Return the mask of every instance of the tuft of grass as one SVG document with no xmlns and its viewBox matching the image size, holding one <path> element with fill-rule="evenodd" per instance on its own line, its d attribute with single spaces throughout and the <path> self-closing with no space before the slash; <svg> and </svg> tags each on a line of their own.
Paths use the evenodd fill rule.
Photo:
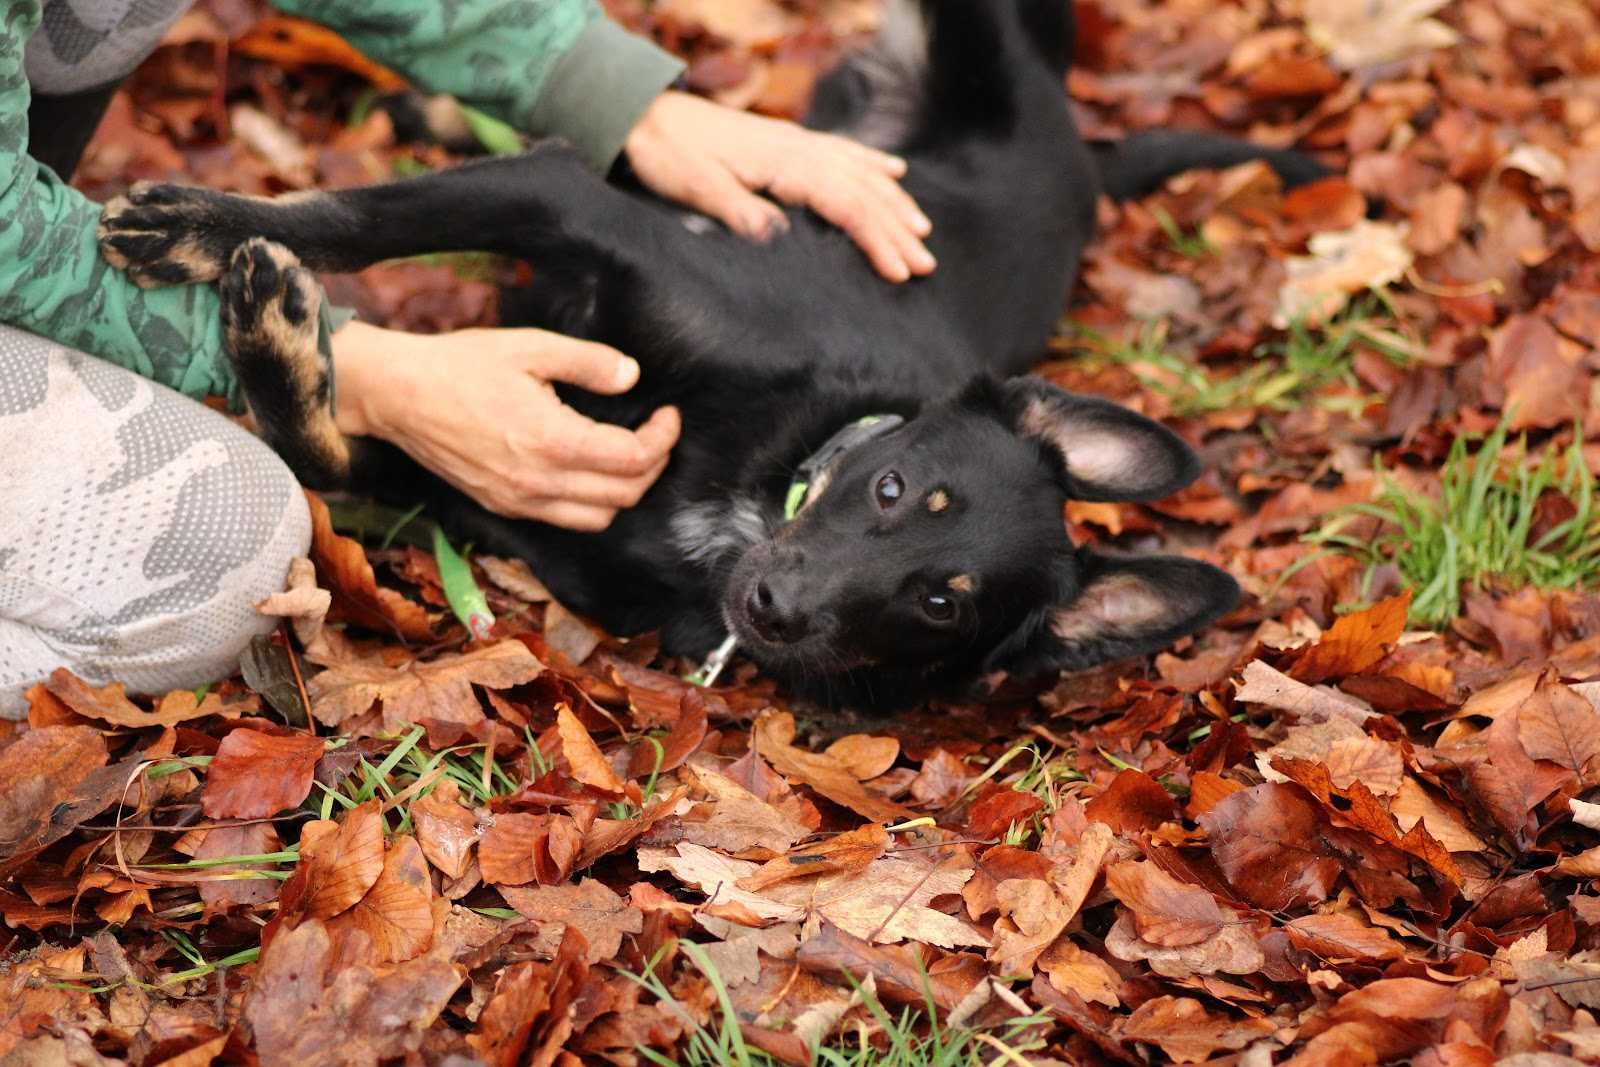
<svg viewBox="0 0 1600 1067">
<path fill-rule="evenodd" d="M 1150 212 L 1167 237 L 1174 251 L 1187 258 L 1197 259 L 1216 254 L 1216 249 L 1205 237 L 1202 231 L 1198 228 L 1192 233 L 1185 233 L 1170 213 L 1160 206 L 1153 206 Z"/>
<path fill-rule="evenodd" d="M 1314 327 L 1297 320 L 1280 339 L 1258 346 L 1251 362 L 1233 374 L 1216 371 L 1167 348 L 1165 324 L 1156 324 L 1140 331 L 1131 341 L 1116 342 L 1086 331 L 1095 354 L 1112 363 L 1128 367 L 1145 387 L 1170 399 L 1175 416 L 1191 417 L 1231 410 L 1291 411 L 1312 399 L 1323 407 L 1355 413 L 1367 405 L 1354 371 L 1354 347 L 1359 340 L 1402 367 L 1412 358 L 1409 343 L 1375 316 L 1382 301 L 1381 294 L 1355 304 L 1333 323 Z M 1321 395 L 1336 385 L 1344 388 L 1339 394 Z"/>
<path fill-rule="evenodd" d="M 1463 587 L 1481 591 L 1491 582 L 1507 588 L 1578 589 L 1600 586 L 1600 511 L 1582 454 L 1583 431 L 1577 426 L 1572 444 L 1564 450 L 1547 448 L 1531 459 L 1525 434 L 1508 450 L 1508 420 L 1504 418 L 1473 453 L 1466 434 L 1455 438 L 1440 473 L 1440 490 L 1437 500 L 1408 490 L 1379 468 L 1381 487 L 1373 503 L 1351 505 L 1332 514 L 1306 541 L 1366 562 L 1365 591 L 1379 566 L 1392 565 L 1414 592 L 1409 618 L 1414 624 L 1440 630 L 1460 614 Z M 1553 491 L 1572 506 L 1572 514 L 1536 536 L 1533 527 L 1543 497 Z M 1358 525 L 1365 520 L 1378 520 L 1378 532 L 1369 539 Z"/>
<path fill-rule="evenodd" d="M 906 1008 L 894 1016 L 869 990 L 857 985 L 864 1006 L 881 1028 L 887 1049 L 863 1039 L 851 1046 L 843 1038 L 811 1050 L 813 1067 L 962 1067 L 982 1061 L 979 1054 L 1000 1054 L 993 1062 L 1029 1063 L 1022 1054 L 1046 1047 L 1038 1032 L 1049 1017 L 1040 1014 L 1016 1016 L 992 1031 L 941 1025 L 931 993 L 925 989 L 925 1011 Z M 711 984 L 718 1000 L 718 1014 L 709 1025 L 694 1025 L 674 1058 L 642 1045 L 635 1050 L 649 1062 L 664 1067 L 779 1067 L 780 1061 L 744 1042 L 737 1013 L 722 977 L 701 946 L 684 941 L 679 946 Z M 667 988 L 650 961 L 643 975 L 626 975 L 688 1021 L 689 1014 Z"/>
</svg>

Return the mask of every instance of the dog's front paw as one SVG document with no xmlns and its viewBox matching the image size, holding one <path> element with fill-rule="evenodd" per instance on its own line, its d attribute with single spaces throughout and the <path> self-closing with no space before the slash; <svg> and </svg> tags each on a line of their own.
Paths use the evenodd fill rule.
<svg viewBox="0 0 1600 1067">
<path fill-rule="evenodd" d="M 101 253 L 108 262 L 130 274 L 139 285 L 146 287 L 212 281 L 219 277 L 242 238 L 236 228 L 228 223 L 227 195 L 199 188 L 142 182 L 104 206 L 98 231 Z"/>
<path fill-rule="evenodd" d="M 258 237 L 242 243 L 233 253 L 219 283 L 225 341 L 248 404 L 262 434 L 306 485 L 320 489 L 338 488 L 349 478 L 351 457 L 349 443 L 336 427 L 331 405 L 331 369 L 318 344 L 321 292 L 312 274 L 283 246 Z"/>
</svg>

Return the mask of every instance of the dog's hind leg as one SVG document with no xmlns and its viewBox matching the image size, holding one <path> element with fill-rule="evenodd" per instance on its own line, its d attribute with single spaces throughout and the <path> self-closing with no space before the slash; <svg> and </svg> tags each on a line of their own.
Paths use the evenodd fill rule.
<svg viewBox="0 0 1600 1067">
<path fill-rule="evenodd" d="M 1106 192 L 1112 199 L 1128 199 L 1154 192 L 1168 177 L 1193 169 L 1206 168 L 1219 169 L 1258 159 L 1266 161 L 1289 188 L 1327 177 L 1331 172 L 1311 157 L 1295 151 L 1269 148 L 1226 136 L 1197 132 L 1153 130 L 1135 133 L 1118 142 L 1090 145 Z"/>
<path fill-rule="evenodd" d="M 143 183 L 106 206 L 99 226 L 102 255 L 146 286 L 206 281 L 220 277 L 235 249 L 252 237 L 264 237 L 291 250 L 305 266 L 318 271 L 352 271 L 385 259 L 447 251 L 485 251 L 530 257 L 626 247 L 625 233 L 644 229 L 654 214 L 608 186 L 567 147 L 552 142 L 519 156 L 482 161 L 399 182 L 327 193 L 301 192 L 274 198 L 238 196 L 195 187 Z"/>
</svg>

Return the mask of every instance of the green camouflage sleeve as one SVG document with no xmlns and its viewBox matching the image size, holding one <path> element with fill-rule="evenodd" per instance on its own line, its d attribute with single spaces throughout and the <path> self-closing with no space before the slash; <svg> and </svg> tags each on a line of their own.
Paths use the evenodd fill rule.
<svg viewBox="0 0 1600 1067">
<path fill-rule="evenodd" d="M 145 291 L 100 258 L 95 237 L 100 208 L 27 155 L 29 88 L 23 65 L 25 43 L 40 23 L 40 0 L 0 0 L 0 321 L 98 356 L 192 396 L 223 393 L 237 406 L 236 384 L 224 355 L 218 297 L 212 286 L 187 286 Z"/>
<path fill-rule="evenodd" d="M 593 0 L 274 0 L 280 10 L 322 23 L 335 30 L 361 51 L 399 70 L 428 92 L 447 93 L 532 135 L 560 137 L 572 142 L 598 171 L 608 169 L 643 110 L 683 69 L 682 62 L 610 21 Z"/>
</svg>

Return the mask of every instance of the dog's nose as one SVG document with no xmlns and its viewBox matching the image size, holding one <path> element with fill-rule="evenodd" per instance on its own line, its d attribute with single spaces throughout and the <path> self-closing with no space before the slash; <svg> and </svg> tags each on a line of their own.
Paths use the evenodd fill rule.
<svg viewBox="0 0 1600 1067">
<path fill-rule="evenodd" d="M 747 602 L 747 609 L 753 626 L 764 639 L 777 643 L 793 643 L 806 635 L 809 629 L 808 620 L 799 605 L 798 581 L 791 576 L 779 574 L 764 578 L 757 582 Z"/>
</svg>

